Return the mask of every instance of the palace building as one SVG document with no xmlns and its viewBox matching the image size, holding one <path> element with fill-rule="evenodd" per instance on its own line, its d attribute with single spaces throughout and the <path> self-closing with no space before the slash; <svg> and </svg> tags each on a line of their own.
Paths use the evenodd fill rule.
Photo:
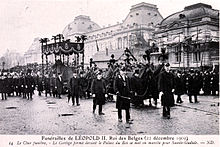
<svg viewBox="0 0 220 147">
<path fill-rule="evenodd" d="M 139 61 L 143 60 L 142 56 L 145 50 L 149 47 L 152 42 L 153 37 L 153 33 L 156 27 L 163 19 L 156 5 L 145 3 L 144 2 L 132 6 L 129 13 L 123 21 L 122 23 L 118 23 L 114 25 L 102 28 L 91 20 L 88 16 L 84 16 L 80 15 L 81 16 L 76 17 L 74 21 L 66 26 L 63 32 L 65 38 L 75 42 L 75 36 L 81 35 L 83 34 L 87 36 L 87 40 L 85 42 L 85 62 L 89 63 L 91 57 L 93 60 L 99 67 L 107 67 L 107 63 L 111 57 L 109 57 L 113 54 L 115 55 L 115 59 L 118 60 L 124 52 L 126 48 L 130 49 Z"/>
<path fill-rule="evenodd" d="M 214 66 L 219 65 L 219 10 L 215 10 L 209 5 L 200 3 L 192 5 L 186 6 L 183 10 L 170 15 L 161 21 L 157 31 L 154 32 L 154 38 L 159 49 L 160 52 L 162 48 L 165 49 L 169 56 L 168 60 L 171 64 L 171 67 L 182 68 L 198 68 L 206 66 Z M 158 61 L 156 57 L 159 52 L 154 53 L 153 63 Z"/>
</svg>

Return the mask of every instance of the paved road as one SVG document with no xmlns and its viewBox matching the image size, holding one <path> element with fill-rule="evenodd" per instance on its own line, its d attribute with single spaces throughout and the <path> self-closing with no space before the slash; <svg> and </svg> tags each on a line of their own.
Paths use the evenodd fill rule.
<svg viewBox="0 0 220 147">
<path fill-rule="evenodd" d="M 125 114 L 123 111 L 123 122 L 119 123 L 117 120 L 117 110 L 114 102 L 109 102 L 104 105 L 103 110 L 106 115 L 100 116 L 92 113 L 92 99 L 80 99 L 81 106 L 72 106 L 71 103 L 67 104 L 67 98 L 63 96 L 62 99 L 60 99 L 49 97 L 45 98 L 44 96 L 41 97 L 34 95 L 33 100 L 31 101 L 17 97 L 9 97 L 7 101 L 0 100 L 0 134 L 19 134 L 34 135 L 43 134 L 48 135 L 52 134 L 61 135 L 104 135 L 155 135 L 153 134 L 170 135 L 184 134 L 193 135 L 207 135 L 209 134 L 214 135 L 219 134 L 219 98 L 212 96 L 199 96 L 198 99 L 201 103 L 189 103 L 186 95 L 183 96 L 184 103 L 179 106 L 176 106 L 171 109 L 171 119 L 164 119 L 161 114 L 162 112 L 160 105 L 156 108 L 147 106 L 144 108 L 131 108 L 131 116 L 134 120 L 128 129 L 125 123 Z M 146 105 L 149 103 L 146 100 Z"/>
</svg>

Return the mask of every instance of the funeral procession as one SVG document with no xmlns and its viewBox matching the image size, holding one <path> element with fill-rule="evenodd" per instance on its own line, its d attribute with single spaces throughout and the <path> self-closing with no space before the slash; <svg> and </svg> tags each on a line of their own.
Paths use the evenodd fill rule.
<svg viewBox="0 0 220 147">
<path fill-rule="evenodd" d="M 219 135 L 219 8 L 212 1 L 204 0 L 204 2 L 188 1 L 173 2 L 178 6 L 170 10 L 166 10 L 173 4 L 158 0 L 154 1 L 150 0 L 134 1 L 128 0 L 116 2 L 117 0 L 101 2 L 96 0 L 92 1 L 85 0 L 81 1 L 57 1 L 53 3 L 49 1 L 25 1 L 10 3 L 5 1 L 2 8 L 1 21 L 2 30 L 0 56 L 0 134 L 7 135 L 37 135 L 41 134 L 50 135 L 54 134 L 69 135 L 178 135 L 186 134 L 191 135 Z M 7 16 L 6 20 L 3 15 Z"/>
</svg>

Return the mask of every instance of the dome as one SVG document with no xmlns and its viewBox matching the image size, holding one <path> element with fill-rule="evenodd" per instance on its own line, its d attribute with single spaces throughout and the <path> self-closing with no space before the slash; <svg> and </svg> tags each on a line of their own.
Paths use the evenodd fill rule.
<svg viewBox="0 0 220 147">
<path fill-rule="evenodd" d="M 89 16 L 80 15 L 80 16 L 75 17 L 74 21 L 69 24 L 64 28 L 63 33 L 64 37 L 67 38 L 70 36 L 74 35 L 75 34 L 81 34 L 89 32 L 95 30 L 100 29 L 100 26 L 94 22 L 92 21 L 91 20 Z"/>
<path fill-rule="evenodd" d="M 184 10 L 173 14 L 165 18 L 161 23 L 162 27 L 163 26 L 167 24 L 173 23 L 175 21 L 179 21 L 181 16 L 181 15 L 188 19 L 196 18 L 200 18 L 206 16 L 213 18 L 218 18 L 219 16 L 218 17 L 219 13 L 218 10 L 211 9 L 213 8 L 209 5 L 201 3 L 199 3 L 197 4 L 191 5 L 184 8 Z"/>
<path fill-rule="evenodd" d="M 156 25 L 161 22 L 163 18 L 159 12 L 157 6 L 155 5 L 143 2 L 132 6 L 129 13 L 123 23 L 123 25 L 141 25 L 148 25 L 148 26 L 152 25 Z"/>
</svg>

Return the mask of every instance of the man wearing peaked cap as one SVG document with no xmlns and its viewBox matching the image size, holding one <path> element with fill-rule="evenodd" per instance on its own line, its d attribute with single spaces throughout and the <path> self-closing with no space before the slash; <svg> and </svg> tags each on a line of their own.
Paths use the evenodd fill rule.
<svg viewBox="0 0 220 147">
<path fill-rule="evenodd" d="M 174 105 L 174 94 L 173 96 L 174 88 L 174 77 L 172 73 L 170 71 L 170 65 L 169 63 L 165 63 L 165 67 L 164 65 L 165 71 L 161 72 L 159 76 L 158 83 L 158 89 L 160 93 L 161 100 L 161 104 L 163 107 L 163 116 L 168 118 L 169 120 L 170 116 L 170 107 Z"/>
</svg>

